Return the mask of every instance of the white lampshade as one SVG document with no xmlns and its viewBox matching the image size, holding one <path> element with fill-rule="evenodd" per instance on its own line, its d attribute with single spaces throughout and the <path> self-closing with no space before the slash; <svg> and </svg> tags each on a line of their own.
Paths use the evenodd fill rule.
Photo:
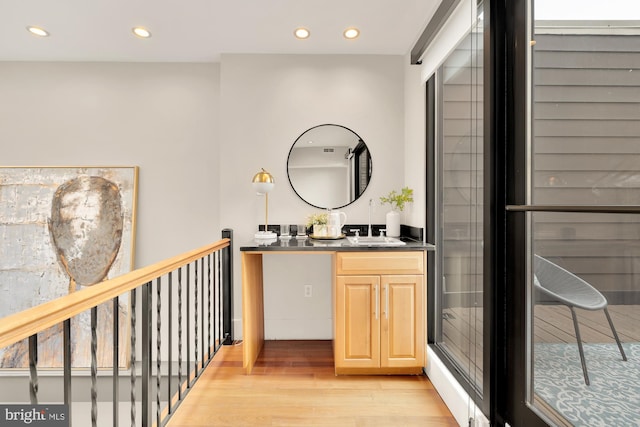
<svg viewBox="0 0 640 427">
<path fill-rule="evenodd" d="M 274 187 L 274 183 L 272 181 L 271 183 L 265 182 L 253 182 L 253 187 L 259 195 L 260 194 L 265 194 L 271 191 Z"/>
</svg>

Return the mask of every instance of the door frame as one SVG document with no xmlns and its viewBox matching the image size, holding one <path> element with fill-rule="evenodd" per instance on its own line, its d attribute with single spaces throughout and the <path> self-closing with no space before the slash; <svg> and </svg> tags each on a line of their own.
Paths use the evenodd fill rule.
<svg viewBox="0 0 640 427">
<path fill-rule="evenodd" d="M 485 257 L 489 274 L 484 289 L 492 305 L 491 318 L 493 336 L 489 337 L 493 360 L 490 372 L 492 384 L 504 386 L 493 388 L 491 396 L 491 418 L 497 425 L 526 426 L 548 426 L 548 422 L 529 403 L 528 380 L 529 364 L 529 325 L 528 253 L 529 239 L 527 210 L 511 210 L 515 206 L 528 206 L 530 99 L 530 59 L 531 19 L 529 11 L 529 0 L 490 0 L 490 23 L 485 33 L 486 39 L 485 59 L 490 68 L 486 75 L 485 96 L 488 120 L 485 128 L 486 143 L 491 153 L 486 161 L 488 180 L 485 184 L 489 199 L 487 217 L 490 221 L 485 239 L 489 243 Z"/>
<path fill-rule="evenodd" d="M 484 294 L 485 313 L 489 321 L 485 321 L 485 348 L 489 349 L 491 355 L 485 384 L 489 384 L 489 415 L 494 425 L 531 426 L 544 426 L 548 425 L 528 406 L 527 379 L 528 360 L 527 347 L 528 338 L 527 299 L 527 217 L 525 212 L 507 212 L 507 205 L 527 205 L 527 158 L 529 111 L 529 21 L 527 0 L 489 0 L 485 5 L 485 15 L 488 19 L 485 25 L 485 119 L 485 170 L 485 215 Z"/>
</svg>

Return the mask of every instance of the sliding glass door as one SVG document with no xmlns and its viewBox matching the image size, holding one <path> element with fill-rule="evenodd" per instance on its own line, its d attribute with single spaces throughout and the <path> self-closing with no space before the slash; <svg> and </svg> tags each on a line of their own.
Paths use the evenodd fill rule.
<svg viewBox="0 0 640 427">
<path fill-rule="evenodd" d="M 512 402 L 516 423 L 585 426 L 636 425 L 640 417 L 640 371 L 636 369 L 640 351 L 640 264 L 640 64 L 640 9 L 635 1 L 597 2 L 564 1 L 530 0 L 526 9 L 528 29 L 519 39 L 530 42 L 525 56 L 528 84 L 515 88 L 526 94 L 527 120 L 522 138 L 514 138 L 510 146 L 512 159 L 524 167 L 511 169 L 506 194 L 515 194 L 508 207 L 507 281 L 515 287 L 507 301 L 514 306 L 509 319 L 517 323 L 507 336 L 516 343 L 507 349 L 513 351 L 513 388 L 524 400 Z"/>
<path fill-rule="evenodd" d="M 536 0 L 533 5 L 535 46 L 532 52 L 532 79 L 531 200 L 534 205 L 568 205 L 568 212 L 538 212 L 530 214 L 534 284 L 531 296 L 531 398 L 536 408 L 574 425 L 634 425 L 640 418 L 639 371 L 633 371 L 634 362 L 625 362 L 627 354 L 635 353 L 640 334 L 633 319 L 640 319 L 640 214 L 624 214 L 624 207 L 640 206 L 640 21 L 628 22 L 629 14 L 636 2 L 629 1 L 625 7 L 608 15 L 617 19 L 601 19 L 601 9 L 574 14 L 570 22 L 547 0 Z M 558 287 L 567 300 L 563 303 L 546 292 L 549 285 Z M 625 343 L 619 348 L 616 335 Z M 539 276 L 549 275 L 545 284 Z"/>
</svg>

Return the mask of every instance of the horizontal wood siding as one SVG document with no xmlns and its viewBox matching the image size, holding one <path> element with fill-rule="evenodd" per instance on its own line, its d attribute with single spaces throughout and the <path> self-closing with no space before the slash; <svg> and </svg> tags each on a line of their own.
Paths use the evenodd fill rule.
<svg viewBox="0 0 640 427">
<path fill-rule="evenodd" d="M 546 34 L 536 36 L 533 60 L 533 202 L 537 204 L 586 205 L 640 205 L 640 35 L 558 35 Z M 640 248 L 640 215 L 619 215 L 553 214 L 535 213 L 534 218 L 535 251 L 556 261 L 564 267 L 587 280 L 617 302 L 633 301 L 626 297 L 637 290 Z"/>
</svg>

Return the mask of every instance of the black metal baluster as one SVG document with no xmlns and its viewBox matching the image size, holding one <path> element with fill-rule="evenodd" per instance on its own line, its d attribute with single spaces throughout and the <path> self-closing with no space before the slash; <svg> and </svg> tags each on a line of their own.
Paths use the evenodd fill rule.
<svg viewBox="0 0 640 427">
<path fill-rule="evenodd" d="M 156 371 L 156 425 L 161 426 L 160 420 L 161 414 L 161 299 L 162 301 L 161 292 L 161 279 L 159 276 L 156 281 L 156 289 L 157 293 L 156 298 Z"/>
<path fill-rule="evenodd" d="M 142 395 L 141 400 L 142 409 L 141 418 L 141 422 L 142 426 L 151 426 L 151 400 L 150 396 L 151 388 L 152 366 L 152 293 L 152 281 L 142 284 L 142 296 L 141 300 L 142 306 L 141 310 L 142 316 L 141 322 L 142 360 L 141 379 L 142 383 L 141 388 Z"/>
<path fill-rule="evenodd" d="M 91 373 L 91 419 L 92 427 L 97 427 L 97 352 L 97 307 L 92 307 L 90 311 L 91 321 L 91 365 L 90 369 Z"/>
<path fill-rule="evenodd" d="M 224 229 L 222 232 L 222 238 L 230 238 L 229 246 L 222 249 L 222 254 L 224 267 L 223 276 L 222 294 L 223 302 L 223 310 L 220 311 L 223 315 L 223 323 L 224 345 L 231 345 L 233 342 L 233 330 L 232 326 L 233 316 L 233 230 L 229 229 Z"/>
<path fill-rule="evenodd" d="M 131 383 L 130 390 L 130 404 L 131 402 L 130 415 L 131 427 L 136 427 L 136 350 L 136 289 L 132 289 L 130 293 L 131 302 L 130 303 L 131 308 L 130 319 L 131 336 L 130 339 L 130 379 Z"/>
<path fill-rule="evenodd" d="M 212 254 L 213 258 L 213 262 L 212 267 L 213 271 L 212 276 L 212 287 L 213 299 L 212 306 L 213 312 L 212 316 L 213 338 L 213 346 L 214 354 L 217 352 L 219 340 L 217 317 L 217 266 L 218 252 L 215 252 Z"/>
<path fill-rule="evenodd" d="M 29 337 L 28 345 L 29 353 L 30 385 L 29 392 L 30 390 L 30 400 L 31 404 L 38 404 L 38 397 L 37 397 L 39 385 L 37 370 L 38 354 L 37 333 Z"/>
<path fill-rule="evenodd" d="M 225 266 L 224 261 L 224 255 L 223 251 L 220 251 L 218 259 L 219 263 L 218 274 L 218 316 L 219 328 L 220 346 L 232 343 L 226 341 L 231 338 L 226 336 L 224 326 L 224 303 L 225 299 L 224 286 L 224 278 L 225 274 L 224 269 Z"/>
<path fill-rule="evenodd" d="M 205 337 L 205 272 L 204 268 L 205 260 L 202 256 L 200 265 L 201 267 L 201 278 L 200 282 L 201 290 L 201 332 L 202 330 L 201 339 L 201 362 L 202 360 L 201 368 L 201 372 L 204 368 L 205 354 L 205 344 L 206 346 Z"/>
<path fill-rule="evenodd" d="M 168 411 L 168 415 L 172 414 L 171 397 L 172 361 L 172 317 L 173 310 L 172 303 L 172 295 L 173 291 L 172 282 L 172 272 L 168 272 L 168 290 L 167 301 L 168 313 L 167 336 L 168 359 L 167 368 L 167 381 Z"/>
<path fill-rule="evenodd" d="M 216 252 L 217 266 L 216 283 L 218 285 L 214 288 L 216 292 L 217 296 L 216 298 L 214 294 L 214 302 L 217 302 L 215 309 L 215 318 L 217 322 L 217 327 L 216 331 L 217 343 L 216 352 L 223 343 L 222 322 L 221 323 L 222 315 L 221 311 L 222 309 L 221 301 L 222 303 L 221 282 L 221 251 Z"/>
<path fill-rule="evenodd" d="M 211 360 L 211 326 L 212 328 L 211 319 L 211 299 L 212 295 L 211 288 L 211 253 L 207 257 L 207 301 L 208 299 L 207 308 L 207 356 L 208 356 L 207 360 Z"/>
<path fill-rule="evenodd" d="M 195 260 L 195 266 L 194 270 L 195 274 L 194 283 L 194 289 L 195 293 L 194 297 L 195 307 L 194 305 L 195 319 L 195 338 L 194 342 L 195 348 L 195 358 L 194 365 L 195 369 L 194 378 L 194 382 L 197 377 L 199 373 L 198 370 L 198 260 Z"/>
<path fill-rule="evenodd" d="M 116 427 L 119 425 L 119 297 L 115 297 L 113 300 L 113 366 L 112 374 L 113 378 L 113 394 L 112 398 L 113 406 L 113 426 Z"/>
<path fill-rule="evenodd" d="M 179 402 L 182 398 L 182 336 L 182 266 L 178 270 L 178 392 Z"/>
<path fill-rule="evenodd" d="M 63 384 L 64 403 L 68 406 L 69 425 L 72 425 L 71 417 L 72 411 L 71 384 L 71 320 L 69 318 L 63 322 Z"/>
<path fill-rule="evenodd" d="M 191 330 L 189 322 L 191 317 L 190 314 L 191 301 L 190 298 L 190 265 L 192 264 L 188 264 L 187 266 L 186 288 L 187 292 L 186 299 L 186 315 L 187 323 L 186 327 L 187 335 L 186 341 L 187 345 L 187 352 L 186 350 L 187 358 L 186 364 L 187 370 L 186 374 L 187 376 L 187 388 L 191 387 L 190 377 L 191 359 Z"/>
<path fill-rule="evenodd" d="M 214 252 L 212 255 L 212 294 L 212 309 L 213 311 L 211 320 L 212 324 L 213 332 L 213 351 L 214 355 L 217 352 L 219 339 L 217 317 L 216 312 L 217 314 L 217 266 L 218 252 Z"/>
</svg>

